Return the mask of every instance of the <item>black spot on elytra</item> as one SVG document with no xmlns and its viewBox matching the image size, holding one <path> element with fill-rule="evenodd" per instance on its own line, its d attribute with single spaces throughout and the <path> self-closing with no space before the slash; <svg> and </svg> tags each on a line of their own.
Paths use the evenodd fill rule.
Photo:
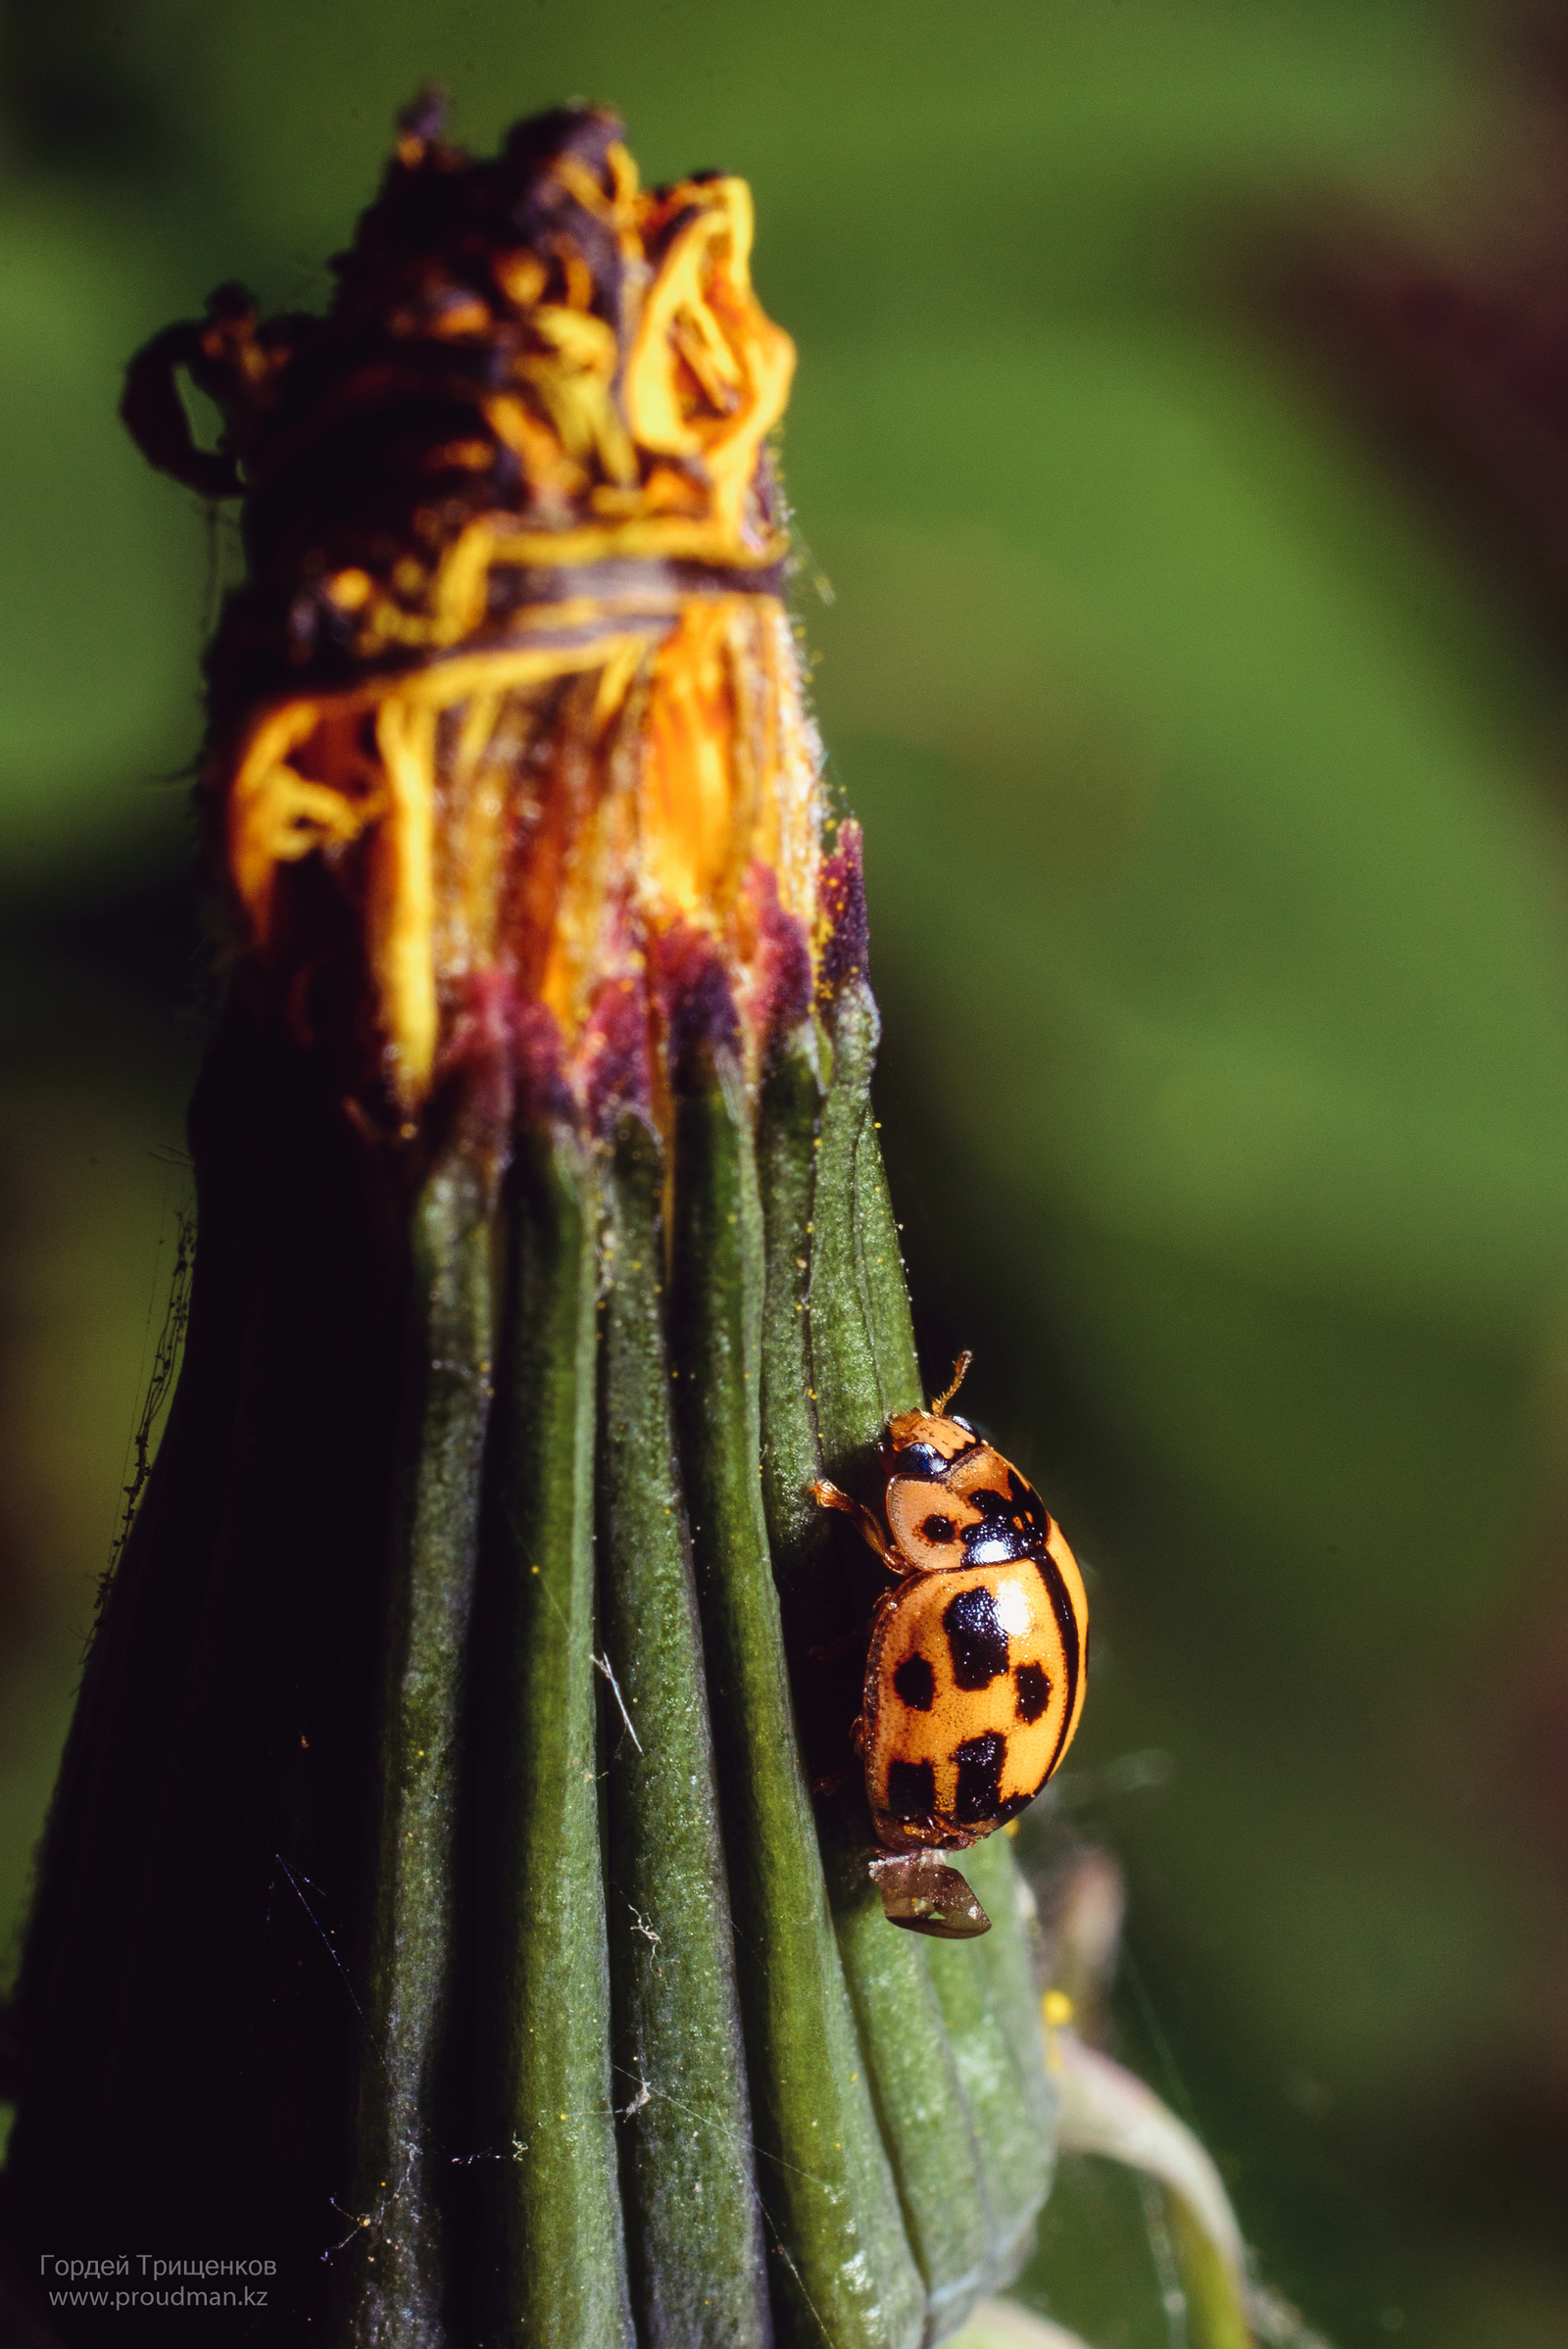
<svg viewBox="0 0 1568 2349">
<path fill-rule="evenodd" d="M 1008 1466 L 1006 1493 L 991 1488 L 978 1488 L 962 1496 L 979 1514 L 980 1522 L 967 1528 L 962 1539 L 965 1562 L 994 1563 L 1036 1555 L 1045 1546 L 1050 1531 L 1050 1518 L 1036 1493 Z"/>
<path fill-rule="evenodd" d="M 956 1527 L 953 1518 L 934 1512 L 924 1520 L 919 1530 L 927 1541 L 938 1544 L 952 1542 L 956 1538 Z"/>
<path fill-rule="evenodd" d="M 1008 1670 L 1008 1637 L 999 1618 L 993 1592 L 983 1585 L 959 1590 L 948 1605 L 942 1618 L 949 1643 L 956 1687 L 966 1690 L 980 1690 Z"/>
<path fill-rule="evenodd" d="M 935 1675 L 932 1667 L 925 1657 L 916 1653 L 908 1656 L 898 1666 L 893 1676 L 893 1685 L 896 1694 L 911 1709 L 923 1712 L 931 1710 L 935 1691 Z"/>
<path fill-rule="evenodd" d="M 1017 1719 L 1026 1723 L 1032 1723 L 1040 1719 L 1048 1709 L 1052 1692 L 1050 1679 L 1041 1665 L 1031 1662 L 1018 1667 L 1015 1674 Z"/>
<path fill-rule="evenodd" d="M 1025 1808 L 1035 1798 L 1031 1792 L 1020 1792 L 1006 1798 L 1000 1803 L 995 1814 L 996 1823 L 1000 1826 L 1005 1824 Z"/>
<path fill-rule="evenodd" d="M 894 1818 L 904 1820 L 921 1820 L 931 1817 L 935 1812 L 936 1794 L 933 1764 L 928 1760 L 913 1764 L 896 1760 L 890 1763 L 888 1773 L 887 1811 Z"/>
<path fill-rule="evenodd" d="M 955 1825 L 975 1825 L 995 1820 L 1001 1804 L 1000 1779 L 1007 1741 L 1000 1733 L 990 1732 L 957 1745 L 956 1756 L 958 1766 L 956 1790 L 953 1814 Z"/>
</svg>

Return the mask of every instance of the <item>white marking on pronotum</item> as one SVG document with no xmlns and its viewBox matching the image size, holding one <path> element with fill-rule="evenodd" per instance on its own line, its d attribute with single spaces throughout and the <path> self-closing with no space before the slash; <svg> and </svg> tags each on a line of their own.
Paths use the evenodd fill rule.
<svg viewBox="0 0 1568 2349">
<path fill-rule="evenodd" d="M 593 1655 L 590 1660 L 607 1682 L 614 1698 L 627 1732 L 640 1756 L 644 1752 L 613 1671 L 609 1661 L 608 1652 L 603 1655 Z"/>
</svg>

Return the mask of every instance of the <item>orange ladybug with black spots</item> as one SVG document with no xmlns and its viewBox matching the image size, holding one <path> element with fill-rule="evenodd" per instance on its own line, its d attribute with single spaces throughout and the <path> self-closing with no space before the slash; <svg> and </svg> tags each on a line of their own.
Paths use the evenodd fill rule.
<svg viewBox="0 0 1568 2349">
<path fill-rule="evenodd" d="M 855 1728 L 877 1839 L 887 1853 L 971 1845 L 1017 1815 L 1051 1779 L 1072 1739 L 1084 1701 L 1089 1606 L 1074 1554 L 1032 1487 L 969 1423 L 947 1409 L 971 1361 L 964 1353 L 949 1388 L 930 1407 L 894 1416 L 877 1448 L 884 1479 L 880 1511 L 869 1509 L 823 1479 L 813 1487 L 818 1503 L 851 1516 L 897 1585 L 880 1595 L 872 1620 L 861 1715 Z"/>
</svg>

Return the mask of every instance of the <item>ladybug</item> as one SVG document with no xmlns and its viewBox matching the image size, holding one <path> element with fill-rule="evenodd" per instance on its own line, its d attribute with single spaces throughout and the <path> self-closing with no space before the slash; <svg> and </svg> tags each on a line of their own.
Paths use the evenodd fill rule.
<svg viewBox="0 0 1568 2349">
<path fill-rule="evenodd" d="M 812 1487 L 818 1504 L 850 1515 L 897 1586 L 881 1593 L 872 1616 L 861 1714 L 855 1728 L 876 1837 L 884 1855 L 968 1847 L 1009 1821 L 1031 1801 L 1056 1770 L 1077 1727 L 1084 1691 L 1089 1608 L 1074 1555 L 1033 1489 L 966 1420 L 947 1410 L 973 1358 L 964 1352 L 948 1389 L 928 1409 L 895 1415 L 877 1445 L 884 1482 L 879 1511 L 865 1507 L 823 1479 Z"/>
</svg>

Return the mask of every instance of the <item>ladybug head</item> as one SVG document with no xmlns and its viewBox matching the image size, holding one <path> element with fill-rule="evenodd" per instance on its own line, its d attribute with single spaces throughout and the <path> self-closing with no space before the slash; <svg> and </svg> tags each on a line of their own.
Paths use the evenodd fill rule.
<svg viewBox="0 0 1568 2349">
<path fill-rule="evenodd" d="M 939 1480 L 945 1477 L 952 1463 L 980 1442 L 972 1428 L 962 1419 L 930 1411 L 909 1411 L 893 1417 L 878 1446 L 879 1459 L 886 1475 L 913 1476 Z"/>
</svg>

